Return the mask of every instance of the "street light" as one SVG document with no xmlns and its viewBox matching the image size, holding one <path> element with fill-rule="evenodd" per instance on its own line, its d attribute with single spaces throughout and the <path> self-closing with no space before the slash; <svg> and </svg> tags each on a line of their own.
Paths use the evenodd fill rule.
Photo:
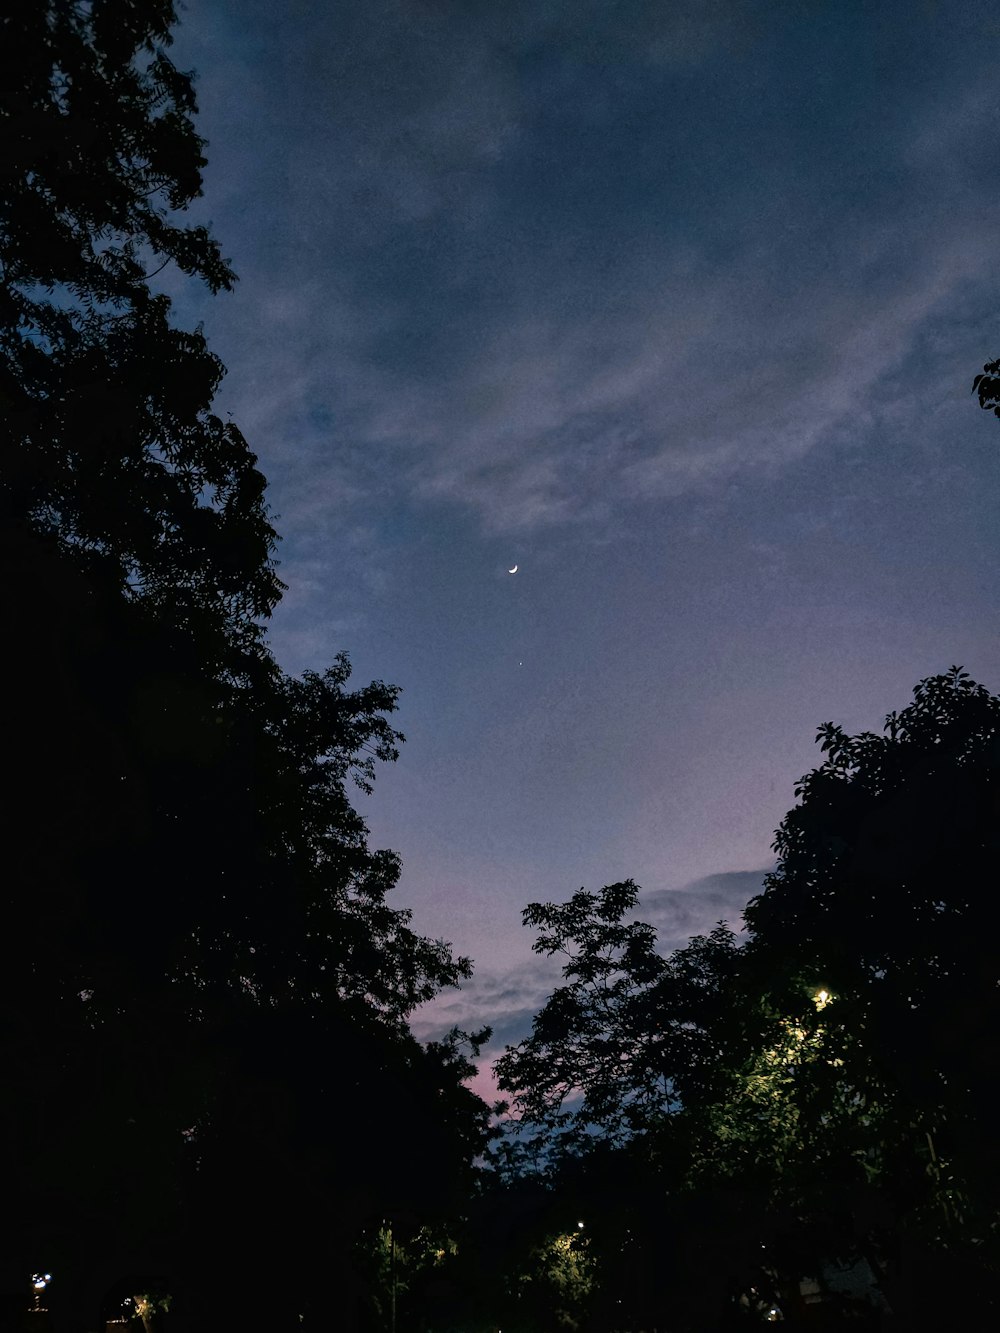
<svg viewBox="0 0 1000 1333">
<path fill-rule="evenodd" d="M 41 1298 L 47 1286 L 52 1280 L 50 1273 L 36 1273 L 32 1275 L 31 1282 L 34 1295 L 34 1304 L 33 1308 L 36 1313 L 42 1311 Z"/>
</svg>

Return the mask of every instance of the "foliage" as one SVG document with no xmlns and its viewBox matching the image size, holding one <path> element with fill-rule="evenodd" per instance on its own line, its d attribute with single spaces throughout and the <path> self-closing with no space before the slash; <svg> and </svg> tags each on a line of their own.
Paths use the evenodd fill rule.
<svg viewBox="0 0 1000 1333">
<path fill-rule="evenodd" d="M 5 55 L 16 72 L 2 87 L 6 145 L 0 251 L 6 289 L 2 328 L 3 415 L 16 447 L 4 455 L 5 536 L 13 568 L 15 624 L 25 642 L 20 761 L 28 772 L 16 827 L 23 831 L 20 872 L 35 879 L 47 911 L 47 966 L 64 994 L 86 994 L 90 1015 L 109 1012 L 154 972 L 194 994 L 194 1008 L 220 987 L 267 1005 L 363 1000 L 399 1026 L 413 1006 L 468 972 L 441 944 L 419 938 L 385 900 L 399 873 L 395 855 L 368 851 L 366 825 L 349 800 L 348 781 L 370 792 L 375 762 L 395 760 L 401 735 L 387 722 L 399 691 L 378 681 L 351 693 L 347 658 L 297 681 L 282 674 L 267 650 L 262 622 L 279 596 L 261 475 L 242 435 L 209 411 L 222 368 L 197 334 L 171 328 L 169 300 L 152 293 L 141 259 L 146 251 L 219 290 L 235 280 L 206 229 L 181 225 L 174 216 L 201 192 L 202 144 L 193 127 L 194 90 L 166 55 L 175 10 L 169 1 L 51 2 L 20 8 L 5 20 Z M 61 821 L 59 838 L 42 840 L 42 823 Z"/>
<path fill-rule="evenodd" d="M 748 950 L 755 967 L 770 977 L 775 1002 L 787 1005 L 805 976 L 830 988 L 838 1035 L 837 1083 L 850 1089 L 860 1122 L 880 1122 L 878 1151 L 909 1141 L 926 1154 L 926 1134 L 939 1135 L 946 1158 L 965 1158 L 964 1175 L 994 1178 L 998 1162 L 982 1117 L 990 1077 L 981 1061 L 1000 1017 L 995 959 L 987 941 L 992 919 L 991 876 L 999 848 L 996 812 L 1000 773 L 1000 700 L 957 668 L 918 684 L 912 705 L 886 719 L 885 734 L 863 733 L 852 738 L 831 723 L 819 729 L 826 762 L 803 779 L 797 790 L 801 802 L 786 816 L 775 839 L 780 864 L 745 915 L 753 935 Z"/>
<path fill-rule="evenodd" d="M 984 364 L 983 372 L 975 376 L 972 388 L 972 392 L 977 394 L 981 409 L 986 410 L 992 410 L 994 414 L 1000 416 L 1000 359 Z"/>
<path fill-rule="evenodd" d="M 419 1225 L 411 1218 L 387 1216 L 367 1227 L 355 1246 L 355 1265 L 364 1278 L 369 1298 L 362 1323 L 374 1333 L 390 1333 L 395 1310 L 395 1327 L 402 1329 L 416 1327 L 426 1318 L 433 1320 L 432 1326 L 442 1330 L 448 1327 L 454 1274 L 458 1261 L 458 1248 L 452 1226 L 439 1222 Z"/>
<path fill-rule="evenodd" d="M 440 1292 L 432 1315 L 428 1310 L 428 1325 L 448 1333 L 486 1333 L 499 1327 L 519 1333 L 545 1333 L 558 1328 L 569 1330 L 584 1326 L 597 1294 L 597 1270 L 589 1233 L 578 1225 L 581 1217 L 572 1185 L 554 1192 L 534 1181 L 500 1184 L 493 1180 L 470 1201 L 453 1230 L 454 1251 L 440 1274 L 448 1281 L 447 1301 Z"/>
<path fill-rule="evenodd" d="M 745 913 L 749 939 L 741 946 L 724 926 L 661 959 L 651 927 L 627 919 L 637 906 L 637 888 L 629 882 L 558 905 L 531 905 L 525 922 L 541 928 L 536 950 L 567 953 L 564 980 L 535 1020 L 532 1035 L 496 1062 L 501 1085 L 511 1093 L 516 1119 L 509 1132 L 560 1133 L 571 1160 L 603 1143 L 636 1152 L 667 1190 L 695 1199 L 720 1190 L 746 1192 L 765 1219 L 788 1215 L 798 1264 L 881 1244 L 911 1285 L 896 1291 L 905 1306 L 920 1269 L 942 1301 L 950 1285 L 941 1255 L 966 1255 L 971 1266 L 962 1279 L 971 1303 L 987 1301 L 988 1270 L 1000 1260 L 995 1200 L 1000 1189 L 1000 1161 L 990 1115 L 992 1071 L 987 1058 L 1000 1017 L 992 921 L 992 887 L 1000 846 L 1000 699 L 956 668 L 920 682 L 908 707 L 887 717 L 884 734 L 849 735 L 832 723 L 818 731 L 826 761 L 797 784 L 798 801 L 776 833 L 777 866 Z"/>
<path fill-rule="evenodd" d="M 166 264 L 220 292 L 236 281 L 214 238 L 181 216 L 201 189 L 202 151 L 192 81 L 169 60 L 172 0 L 42 0 L 4 14 L 0 90 L 0 536 L 8 574 L 13 676 L 7 750 L 11 787 L 0 977 L 6 1095 L 1 1106 L 7 1211 L 19 1228 L 6 1260 L 29 1271 L 41 1250 L 59 1278 L 52 1297 L 92 1309 L 122 1270 L 182 1273 L 176 1308 L 238 1319 L 239 1295 L 276 1328 L 290 1318 L 284 1292 L 296 1245 L 327 1265 L 348 1252 L 355 1229 L 391 1195 L 440 1210 L 468 1190 L 472 1159 L 485 1143 L 487 1108 L 467 1091 L 463 1033 L 423 1049 L 406 1028 L 413 1007 L 470 972 L 443 942 L 423 939 L 387 900 L 400 872 L 396 855 L 372 848 L 350 788 L 370 791 L 377 763 L 395 760 L 402 735 L 389 723 L 399 692 L 380 681 L 351 690 L 348 658 L 294 680 L 279 669 L 266 643 L 265 623 L 281 592 L 264 480 L 245 438 L 211 409 L 224 370 L 199 331 L 177 328 L 169 299 L 151 285 Z M 403 1106 L 428 1155 L 414 1155 L 395 1122 Z M 208 1281 L 204 1255 L 215 1252 L 229 1279 L 224 1294 Z"/>
<path fill-rule="evenodd" d="M 146 269 L 171 263 L 215 291 L 232 288 L 235 277 L 206 228 L 179 225 L 173 216 L 201 193 L 202 143 L 192 124 L 196 106 L 190 78 L 176 69 L 167 54 L 174 11 L 172 1 L 98 0 L 88 5 L 49 0 L 13 10 L 3 21 L 5 76 L 0 89 L 0 125 L 5 148 L 0 164 L 0 264 L 4 280 L 0 305 L 0 405 L 8 438 L 0 478 L 4 523 L 71 551 L 76 566 L 109 581 L 198 637 L 203 652 L 214 635 L 213 668 L 239 675 L 251 670 L 263 650 L 259 618 L 270 613 L 281 591 L 271 559 L 275 541 L 263 501 L 264 481 L 240 432 L 211 413 L 210 403 L 224 371 L 201 334 L 172 327 L 169 299 L 150 290 Z"/>
<path fill-rule="evenodd" d="M 542 1327 L 551 1327 L 572 1333 L 583 1326 L 596 1284 L 595 1265 L 590 1249 L 590 1238 L 574 1227 L 566 1231 L 551 1234 L 531 1252 L 528 1262 L 515 1279 L 514 1303 L 532 1311 Z"/>
<path fill-rule="evenodd" d="M 524 911 L 525 924 L 542 928 L 533 950 L 549 955 L 566 954 L 563 976 L 567 984 L 558 988 L 535 1018 L 531 1037 L 508 1049 L 496 1064 L 499 1087 L 513 1094 L 513 1106 L 521 1123 L 559 1134 L 567 1146 L 579 1150 L 595 1130 L 612 1142 L 626 1142 L 676 1107 L 680 1094 L 711 1080 L 715 1055 L 708 1032 L 735 958 L 735 938 L 723 923 L 667 960 L 655 952 L 655 928 L 626 919 L 638 902 L 638 887 L 631 881 L 606 886 L 597 895 L 581 889 L 564 905 L 532 904 Z"/>
</svg>

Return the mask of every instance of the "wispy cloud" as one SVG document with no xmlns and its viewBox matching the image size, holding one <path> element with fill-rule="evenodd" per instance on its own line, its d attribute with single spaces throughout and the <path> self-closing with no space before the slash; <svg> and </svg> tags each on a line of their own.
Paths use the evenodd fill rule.
<svg viewBox="0 0 1000 1333">
<path fill-rule="evenodd" d="M 991 273 L 998 210 L 967 191 L 968 172 L 955 169 L 995 114 L 988 89 L 978 83 L 886 127 L 879 153 L 842 133 L 832 148 L 817 127 L 817 166 L 798 140 L 779 152 L 793 128 L 778 119 L 740 132 L 708 104 L 686 111 L 683 70 L 728 60 L 737 79 L 766 66 L 782 24 L 755 26 L 739 4 L 639 5 L 631 22 L 601 3 L 459 7 L 429 2 L 314 11 L 293 27 L 252 6 L 259 41 L 274 23 L 282 65 L 265 80 L 256 53 L 218 12 L 196 9 L 191 26 L 210 62 L 202 91 L 215 165 L 209 181 L 221 232 L 250 210 L 256 221 L 235 259 L 246 280 L 230 307 L 239 316 L 221 329 L 223 354 L 234 367 L 228 394 L 246 431 L 267 456 L 286 530 L 335 526 L 349 507 L 383 512 L 389 495 L 469 510 L 492 533 L 521 533 L 571 522 L 604 529 L 632 506 L 718 487 L 750 471 L 779 470 L 873 412 L 884 386 L 946 300 Z M 703 117 L 696 149 L 687 140 L 694 113 Z M 651 129 L 635 119 L 649 104 L 658 114 Z M 638 196 L 627 165 L 647 173 Z M 861 172 L 867 198 L 852 198 Z"/>
<path fill-rule="evenodd" d="M 440 996 L 423 1007 L 412 1019 L 411 1025 L 418 1038 L 426 1040 L 440 1035 L 454 1027 L 470 1030 L 488 1024 L 494 1029 L 489 1048 L 498 1053 L 507 1044 L 519 1040 L 530 1031 L 532 1019 L 559 981 L 561 970 L 558 961 L 537 956 L 501 973 L 478 968 L 472 979 L 462 985 L 461 990 Z"/>
<path fill-rule="evenodd" d="M 684 946 L 691 936 L 708 933 L 719 920 L 724 920 L 737 934 L 743 930 L 743 911 L 750 899 L 761 892 L 765 870 L 752 870 L 721 873 L 705 877 L 677 890 L 665 889 L 642 895 L 636 917 L 657 927 L 660 952 L 665 953 Z"/>
</svg>

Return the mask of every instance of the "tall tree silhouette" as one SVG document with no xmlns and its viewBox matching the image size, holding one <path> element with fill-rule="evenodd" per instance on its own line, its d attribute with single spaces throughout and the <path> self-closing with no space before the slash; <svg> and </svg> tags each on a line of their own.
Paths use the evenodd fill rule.
<svg viewBox="0 0 1000 1333">
<path fill-rule="evenodd" d="M 4 450 L 2 496 L 5 519 L 72 551 L 77 566 L 109 579 L 194 629 L 210 616 L 246 648 L 262 642 L 258 619 L 271 611 L 281 590 L 271 560 L 275 538 L 263 502 L 264 481 L 240 431 L 211 414 L 210 403 L 224 370 L 200 334 L 172 326 L 169 299 L 150 290 L 146 273 L 171 264 L 215 290 L 232 288 L 235 277 L 206 228 L 182 225 L 176 218 L 201 192 L 202 143 L 193 126 L 195 101 L 190 78 L 177 70 L 166 53 L 175 8 L 168 0 L 97 0 L 94 4 L 45 3 L 15 8 L 4 18 L 3 130 L 0 336 L 4 355 L 0 385 L 9 446 Z"/>
<path fill-rule="evenodd" d="M 300 1327 L 287 1305 L 288 1277 L 264 1263 L 269 1245 L 287 1260 L 293 1236 L 321 1250 L 387 1199 L 433 1194 L 427 1172 L 377 1109 L 394 1097 L 426 1128 L 447 1104 L 450 1132 L 437 1138 L 437 1184 L 456 1183 L 485 1130 L 484 1108 L 463 1090 L 464 1059 L 418 1047 L 405 1028 L 412 1007 L 470 971 L 442 942 L 422 938 L 387 900 L 400 868 L 393 853 L 372 850 L 349 788 L 370 789 L 377 762 L 394 760 L 401 736 L 389 723 L 398 692 L 379 681 L 351 691 L 347 658 L 295 680 L 280 671 L 266 644 L 265 623 L 281 592 L 263 476 L 242 434 L 211 411 L 223 368 L 199 332 L 176 327 L 170 302 L 149 279 L 168 264 L 219 292 L 236 280 L 207 229 L 184 224 L 183 210 L 200 193 L 203 143 L 195 131 L 193 82 L 168 57 L 174 6 L 167 0 L 44 0 L 5 13 L 0 48 L 0 532 L 8 578 L 10 784 L 0 945 L 6 1215 L 16 1233 L 3 1255 L 13 1274 L 41 1263 L 58 1274 L 51 1297 L 90 1323 L 98 1284 L 168 1259 L 187 1273 L 189 1318 L 239 1318 L 240 1299 Z M 205 1248 L 226 1223 L 226 1292 L 208 1281 Z M 242 1211 L 224 1197 L 241 1180 Z M 367 1183 L 337 1197 L 337 1179 Z"/>
</svg>

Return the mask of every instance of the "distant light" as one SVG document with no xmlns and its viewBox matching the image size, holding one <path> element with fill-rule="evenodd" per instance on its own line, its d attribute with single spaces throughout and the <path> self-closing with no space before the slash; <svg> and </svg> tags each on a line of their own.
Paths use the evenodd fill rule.
<svg viewBox="0 0 1000 1333">
<path fill-rule="evenodd" d="M 814 999 L 817 1009 L 821 1010 L 832 1001 L 832 997 L 826 989 L 821 989 L 815 994 Z"/>
<path fill-rule="evenodd" d="M 584 1227 L 584 1222 L 582 1221 L 578 1221 L 577 1225 L 578 1229 L 583 1229 Z"/>
</svg>

